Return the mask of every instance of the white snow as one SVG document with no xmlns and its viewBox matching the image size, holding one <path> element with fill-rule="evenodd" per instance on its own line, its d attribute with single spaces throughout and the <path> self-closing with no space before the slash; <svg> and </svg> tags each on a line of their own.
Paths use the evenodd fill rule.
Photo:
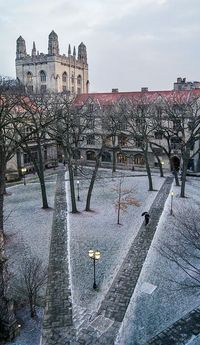
<svg viewBox="0 0 200 345">
<path fill-rule="evenodd" d="M 48 178 L 48 182 L 46 182 L 48 201 L 49 205 L 51 208 L 47 210 L 42 209 L 42 204 L 40 186 L 38 182 L 30 183 L 27 179 L 27 185 L 25 186 L 21 184 L 7 188 L 8 195 L 5 196 L 5 205 L 4 214 L 7 219 L 5 223 L 5 232 L 8 236 L 6 246 L 6 255 L 8 258 L 8 264 L 9 270 L 12 274 L 10 279 L 10 293 L 15 298 L 15 291 L 13 288 L 13 283 L 19 278 L 19 268 L 28 255 L 37 256 L 43 261 L 44 265 L 48 265 L 50 241 L 51 236 L 52 220 L 54 203 L 55 185 L 56 175 Z M 43 308 L 38 308 L 38 318 L 34 320 L 30 318 L 28 308 L 19 310 L 17 315 L 22 322 L 21 333 L 14 341 L 8 344 L 17 345 L 38 345 L 40 336 Z"/>
<path fill-rule="evenodd" d="M 97 308 L 111 284 L 113 279 L 123 260 L 144 219 L 141 215 L 143 211 L 148 211 L 158 191 L 148 192 L 148 181 L 147 176 L 139 176 L 145 173 L 125 172 L 117 172 L 113 180 L 110 170 L 101 170 L 100 174 L 104 178 L 96 180 L 92 196 L 91 205 L 92 212 L 85 212 L 86 196 L 89 183 L 89 179 L 86 179 L 78 177 L 80 191 L 80 201 L 77 201 L 77 206 L 80 213 L 76 214 L 69 213 L 70 260 L 72 276 L 73 300 L 76 304 L 93 311 Z M 130 175 L 124 178 L 122 189 L 134 190 L 130 195 L 140 201 L 140 207 L 129 206 L 127 212 L 121 213 L 121 217 L 120 221 L 123 225 L 117 225 L 117 214 L 115 210 L 114 203 L 118 197 L 117 193 L 112 188 L 118 186 L 121 174 Z M 98 291 L 93 291 L 93 263 L 88 255 L 88 249 L 98 249 L 101 253 L 101 257 L 96 264 L 96 272 Z M 154 188 L 158 190 L 165 180 L 157 175 L 153 176 Z M 71 211 L 69 185 L 67 180 L 66 185 L 68 200 L 68 210 Z M 66 180 L 69 175 L 66 174 Z"/>
</svg>

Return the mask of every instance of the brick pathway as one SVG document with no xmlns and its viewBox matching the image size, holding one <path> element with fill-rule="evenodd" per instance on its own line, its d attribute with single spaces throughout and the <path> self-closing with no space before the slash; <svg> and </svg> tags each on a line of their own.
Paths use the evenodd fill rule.
<svg viewBox="0 0 200 345">
<path fill-rule="evenodd" d="M 83 329 L 77 341 L 77 344 L 87 345 L 91 344 L 92 345 L 96 344 L 109 345 L 114 344 L 115 339 L 133 293 L 149 249 L 166 200 L 169 194 L 173 178 L 168 177 L 158 193 L 149 211 L 152 219 L 146 228 L 143 223 L 140 229 L 130 248 L 128 253 L 112 285 L 104 299 L 98 311 L 96 318 L 92 321 L 87 329 Z"/>
<path fill-rule="evenodd" d="M 65 345 L 74 344 L 74 342 L 69 340 L 74 338 L 74 332 L 72 318 L 72 313 L 71 292 L 69 282 L 67 242 L 67 224 L 66 220 L 67 212 L 66 196 L 65 191 L 64 171 L 58 172 L 55 200 L 55 207 L 52 228 L 50 251 L 49 257 L 48 278 L 46 297 L 46 302 L 41 342 L 41 345 Z"/>
<path fill-rule="evenodd" d="M 192 345 L 192 341 L 200 332 L 200 307 L 189 313 L 159 334 L 153 338 L 148 342 L 144 345 L 178 345 L 189 344 L 191 339 L 191 343 Z"/>
</svg>

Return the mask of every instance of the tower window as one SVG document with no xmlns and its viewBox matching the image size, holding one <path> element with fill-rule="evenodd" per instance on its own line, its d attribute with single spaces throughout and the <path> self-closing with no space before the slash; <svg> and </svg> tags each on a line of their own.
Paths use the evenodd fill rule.
<svg viewBox="0 0 200 345">
<path fill-rule="evenodd" d="M 46 75 L 44 71 L 40 71 L 40 78 L 41 82 L 46 82 Z"/>
<path fill-rule="evenodd" d="M 72 84 L 74 84 L 74 75 L 72 75 L 71 80 Z"/>
<path fill-rule="evenodd" d="M 77 78 L 77 84 L 80 85 L 81 85 L 81 78 L 80 74 Z"/>
<path fill-rule="evenodd" d="M 67 73 L 65 71 L 62 76 L 62 81 L 66 83 L 67 81 Z"/>
<path fill-rule="evenodd" d="M 32 73 L 30 72 L 28 72 L 27 75 L 27 79 L 28 83 L 32 83 L 33 79 Z"/>
</svg>

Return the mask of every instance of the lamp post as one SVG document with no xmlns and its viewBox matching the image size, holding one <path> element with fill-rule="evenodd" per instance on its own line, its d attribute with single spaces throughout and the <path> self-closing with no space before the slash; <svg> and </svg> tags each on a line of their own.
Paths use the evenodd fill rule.
<svg viewBox="0 0 200 345">
<path fill-rule="evenodd" d="M 96 250 L 89 250 L 88 253 L 89 257 L 93 260 L 94 274 L 93 290 L 94 289 L 98 288 L 97 287 L 96 280 L 96 273 L 95 266 L 96 260 L 99 260 L 101 255 L 100 251 Z"/>
<path fill-rule="evenodd" d="M 27 170 L 24 166 L 22 169 L 21 167 L 21 171 L 23 176 L 24 185 L 26 185 L 26 177 L 25 179 L 26 175 L 26 170 Z"/>
<path fill-rule="evenodd" d="M 173 191 L 169 194 L 171 194 L 171 204 L 170 215 L 173 215 L 173 200 L 174 192 Z"/>
<path fill-rule="evenodd" d="M 80 181 L 78 179 L 77 182 L 77 192 L 78 192 L 77 196 L 77 200 L 80 201 L 79 188 Z"/>
</svg>

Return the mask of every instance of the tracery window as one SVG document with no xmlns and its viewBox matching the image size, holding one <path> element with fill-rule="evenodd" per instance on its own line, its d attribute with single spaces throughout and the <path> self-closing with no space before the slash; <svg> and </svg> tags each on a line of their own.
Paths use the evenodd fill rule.
<svg viewBox="0 0 200 345">
<path fill-rule="evenodd" d="M 40 81 L 42 82 L 46 82 L 46 73 L 44 71 L 40 71 Z"/>
</svg>

